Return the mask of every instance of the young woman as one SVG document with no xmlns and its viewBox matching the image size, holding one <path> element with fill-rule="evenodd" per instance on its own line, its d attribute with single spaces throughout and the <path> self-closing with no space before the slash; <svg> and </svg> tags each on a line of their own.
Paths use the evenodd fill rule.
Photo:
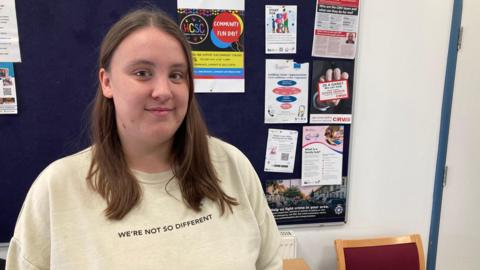
<svg viewBox="0 0 480 270">
<path fill-rule="evenodd" d="M 19 217 L 7 256 L 7 269 L 210 269 L 282 269 L 282 264 L 279 252 L 279 234 L 273 217 L 266 203 L 258 177 L 246 157 L 233 146 L 208 136 L 206 127 L 200 115 L 193 91 L 192 63 L 190 47 L 176 24 L 162 12 L 154 10 L 137 10 L 126 15 L 112 27 L 103 40 L 99 60 L 99 86 L 92 114 L 92 146 L 76 154 L 55 161 L 42 172 L 31 187 Z"/>
</svg>

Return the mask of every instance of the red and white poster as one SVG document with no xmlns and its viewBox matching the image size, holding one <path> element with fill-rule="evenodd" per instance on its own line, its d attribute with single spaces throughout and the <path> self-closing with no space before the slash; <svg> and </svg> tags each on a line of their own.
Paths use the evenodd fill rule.
<svg viewBox="0 0 480 270">
<path fill-rule="evenodd" d="M 323 57 L 351 59 L 355 59 L 358 35 L 358 23 L 359 17 L 358 12 L 359 0 L 317 0 L 316 10 L 312 51 L 312 56 Z"/>
<path fill-rule="evenodd" d="M 311 124 L 317 124 L 321 123 L 328 124 L 350 124 L 352 121 L 353 83 L 354 79 L 354 60 L 331 60 L 323 61 L 317 60 L 313 61 L 312 79 L 310 95 L 310 106 L 309 111 Z"/>
</svg>

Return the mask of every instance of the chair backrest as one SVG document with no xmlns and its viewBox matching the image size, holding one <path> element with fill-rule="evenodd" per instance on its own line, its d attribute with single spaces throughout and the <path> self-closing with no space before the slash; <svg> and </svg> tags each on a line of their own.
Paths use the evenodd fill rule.
<svg viewBox="0 0 480 270">
<path fill-rule="evenodd" d="M 415 234 L 406 236 L 355 240 L 335 240 L 337 256 L 337 270 L 425 270 L 425 261 L 423 248 L 420 235 Z"/>
</svg>

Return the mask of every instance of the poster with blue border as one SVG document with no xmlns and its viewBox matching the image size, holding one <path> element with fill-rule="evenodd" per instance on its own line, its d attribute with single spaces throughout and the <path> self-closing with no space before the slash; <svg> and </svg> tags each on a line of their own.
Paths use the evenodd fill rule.
<svg viewBox="0 0 480 270">
<path fill-rule="evenodd" d="M 197 3 L 196 6 L 187 5 L 183 0 L 178 2 L 177 14 L 180 27 L 192 49 L 194 79 L 195 83 L 195 92 L 203 93 L 226 92 L 244 92 L 244 36 L 245 32 L 244 19 L 244 10 L 235 8 L 235 4 L 228 8 L 212 8 L 207 4 Z"/>
<path fill-rule="evenodd" d="M 0 63 L 0 114 L 18 114 L 17 100 L 14 69 L 13 63 Z"/>
</svg>

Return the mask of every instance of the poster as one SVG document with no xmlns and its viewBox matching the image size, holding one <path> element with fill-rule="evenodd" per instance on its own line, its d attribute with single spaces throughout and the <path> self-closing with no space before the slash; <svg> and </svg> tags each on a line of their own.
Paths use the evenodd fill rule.
<svg viewBox="0 0 480 270">
<path fill-rule="evenodd" d="M 192 48 L 194 78 L 195 92 L 203 93 L 226 92 L 244 92 L 244 32 L 245 28 L 244 23 L 244 9 L 243 1 L 191 1 L 179 0 L 177 12 L 180 26 Z"/>
<path fill-rule="evenodd" d="M 346 178 L 344 177 L 340 185 L 325 185 L 301 186 L 301 179 L 273 180 L 266 180 L 265 194 L 270 208 L 278 225 L 301 224 L 312 223 L 341 222 L 345 222 L 346 202 Z"/>
<path fill-rule="evenodd" d="M 307 123 L 308 109 L 308 81 L 309 63 L 296 63 L 292 60 L 266 59 L 265 96 L 265 108 L 264 119 L 266 124 L 281 123 Z"/>
<path fill-rule="evenodd" d="M 302 161 L 301 178 L 303 186 L 310 185 L 337 185 L 341 184 L 342 178 L 342 167 L 344 144 L 344 126 L 338 125 L 334 125 L 330 126 L 303 126 L 302 147 Z"/>
<path fill-rule="evenodd" d="M 266 5 L 265 8 L 265 54 L 292 54 L 296 53 L 297 22 L 297 5 Z"/>
<path fill-rule="evenodd" d="M 15 0 L 1 0 L 0 5 L 0 62 L 21 62 L 21 59 L 19 45 L 19 39 L 15 6 Z"/>
<path fill-rule="evenodd" d="M 15 79 L 14 71 L 13 67 L 13 63 L 0 63 L 0 114 L 18 114 L 17 105 L 17 101 Z"/>
<path fill-rule="evenodd" d="M 298 131 L 294 130 L 270 129 L 269 128 L 268 133 L 267 145 L 264 170 L 268 172 L 293 173 L 295 158 L 296 149 L 298 137 Z"/>
<path fill-rule="evenodd" d="M 314 30 L 312 52 L 312 56 L 322 57 L 337 58 L 354 59 L 356 53 L 358 34 L 358 12 L 359 0 L 317 0 L 314 26 Z"/>
<path fill-rule="evenodd" d="M 354 60 L 348 60 L 322 61 L 318 60 L 313 62 L 312 77 L 310 99 L 310 123 L 315 124 L 347 124 L 352 122 L 353 81 L 354 73 Z"/>
</svg>

